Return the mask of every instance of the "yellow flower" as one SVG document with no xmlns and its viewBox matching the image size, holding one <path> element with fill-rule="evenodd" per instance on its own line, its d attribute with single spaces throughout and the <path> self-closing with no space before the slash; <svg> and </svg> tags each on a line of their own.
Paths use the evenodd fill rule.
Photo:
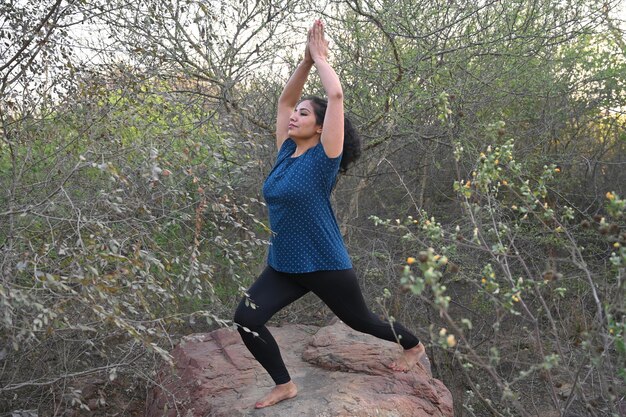
<svg viewBox="0 0 626 417">
<path fill-rule="evenodd" d="M 441 328 L 440 332 L 439 330 L 439 335 L 442 337 L 446 335 L 447 333 L 447 329 L 445 328 Z"/>
<path fill-rule="evenodd" d="M 611 192 L 610 191 L 606 193 L 606 198 L 611 201 L 615 199 L 615 195 Z"/>
<path fill-rule="evenodd" d="M 502 180 L 502 184 L 506 186 L 507 184 L 508 186 L 508 181 L 506 180 Z"/>
<path fill-rule="evenodd" d="M 481 280 L 481 281 L 484 285 L 487 281 L 486 278 L 483 277 Z"/>
<path fill-rule="evenodd" d="M 518 296 L 517 295 L 513 295 L 512 298 L 513 301 L 515 302 L 519 302 L 520 300 Z"/>
<path fill-rule="evenodd" d="M 406 261 L 409 265 L 410 265 L 414 263 L 415 263 L 416 259 L 413 257 L 408 257 Z"/>
<path fill-rule="evenodd" d="M 561 171 L 562 170 L 558 167 L 557 166 L 554 170 L 556 173 L 560 173 Z"/>
<path fill-rule="evenodd" d="M 466 188 L 470 188 L 471 184 L 471 181 L 469 180 L 467 180 L 466 184 L 463 186 Z"/>
<path fill-rule="evenodd" d="M 612 245 L 616 248 L 619 248 L 621 246 L 619 242 L 616 242 Z"/>
<path fill-rule="evenodd" d="M 447 340 L 446 341 L 449 347 L 454 347 L 457 343 L 454 335 L 450 334 L 447 338 Z"/>
</svg>

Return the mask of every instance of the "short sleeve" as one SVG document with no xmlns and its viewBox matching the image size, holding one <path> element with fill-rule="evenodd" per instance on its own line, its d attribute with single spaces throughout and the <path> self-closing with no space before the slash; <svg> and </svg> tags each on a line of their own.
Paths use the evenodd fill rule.
<svg viewBox="0 0 626 417">
<path fill-rule="evenodd" d="M 335 183 L 337 175 L 339 171 L 341 161 L 343 153 L 334 158 L 328 158 L 321 142 L 313 149 L 315 160 L 321 171 L 321 174 L 328 191 L 331 191 Z"/>
<path fill-rule="evenodd" d="M 283 160 L 291 155 L 292 155 L 296 148 L 296 144 L 295 143 L 291 138 L 287 138 L 280 147 L 277 157 L 275 165 L 277 165 Z"/>
</svg>

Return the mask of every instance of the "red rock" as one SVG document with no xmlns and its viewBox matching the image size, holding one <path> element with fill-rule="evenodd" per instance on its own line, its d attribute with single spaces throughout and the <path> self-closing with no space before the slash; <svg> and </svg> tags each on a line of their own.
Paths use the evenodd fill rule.
<svg viewBox="0 0 626 417">
<path fill-rule="evenodd" d="M 243 344 L 238 333 L 231 329 L 220 329 L 210 333 L 187 336 L 173 352 L 175 369 L 162 371 L 157 380 L 157 384 L 149 393 L 146 409 L 146 417 L 178 416 L 193 417 L 283 416 L 340 417 L 405 417 L 453 417 L 452 396 L 442 382 L 432 377 L 427 359 L 409 373 L 399 373 L 389 370 L 385 365 L 393 360 L 401 351 L 400 346 L 352 330 L 339 322 L 333 325 L 321 328 L 302 325 L 290 325 L 270 329 L 281 348 L 284 360 L 299 390 L 298 397 L 261 410 L 254 410 L 254 403 L 273 387 L 273 382 L 262 367 L 256 362 Z"/>
</svg>

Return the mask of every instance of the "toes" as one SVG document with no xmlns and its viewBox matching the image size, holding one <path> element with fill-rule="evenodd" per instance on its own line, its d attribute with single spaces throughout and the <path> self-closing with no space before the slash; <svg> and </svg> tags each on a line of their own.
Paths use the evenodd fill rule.
<svg viewBox="0 0 626 417">
<path fill-rule="evenodd" d="M 258 409 L 267 407 L 271 406 L 275 404 L 275 402 L 265 402 L 263 403 L 257 403 L 255 404 L 255 408 Z"/>
<path fill-rule="evenodd" d="M 400 365 L 394 362 L 389 365 L 389 368 L 397 372 L 407 372 L 407 368 Z"/>
<path fill-rule="evenodd" d="M 273 405 L 273 402 L 269 400 L 262 400 L 264 401 L 260 401 L 256 402 L 255 407 L 257 409 L 264 408 Z"/>
<path fill-rule="evenodd" d="M 295 397 L 297 394 L 297 390 L 294 392 L 291 391 L 287 392 L 273 391 L 268 395 L 255 403 L 255 409 L 258 409 L 272 406 L 282 401 Z"/>
</svg>

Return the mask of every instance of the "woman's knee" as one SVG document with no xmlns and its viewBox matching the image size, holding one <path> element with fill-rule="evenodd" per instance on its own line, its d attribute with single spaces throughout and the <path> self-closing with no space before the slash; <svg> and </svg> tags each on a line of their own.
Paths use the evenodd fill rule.
<svg viewBox="0 0 626 417">
<path fill-rule="evenodd" d="M 244 301 L 245 300 L 241 300 L 234 314 L 233 321 L 238 327 L 240 326 L 244 326 L 248 325 L 250 320 L 249 315 L 245 306 Z"/>
<path fill-rule="evenodd" d="M 234 314 L 233 321 L 238 329 L 244 327 L 250 329 L 263 326 L 267 322 L 263 318 L 258 310 L 251 308 L 249 303 L 246 303 L 246 298 L 244 297 L 239 304 Z"/>
</svg>

